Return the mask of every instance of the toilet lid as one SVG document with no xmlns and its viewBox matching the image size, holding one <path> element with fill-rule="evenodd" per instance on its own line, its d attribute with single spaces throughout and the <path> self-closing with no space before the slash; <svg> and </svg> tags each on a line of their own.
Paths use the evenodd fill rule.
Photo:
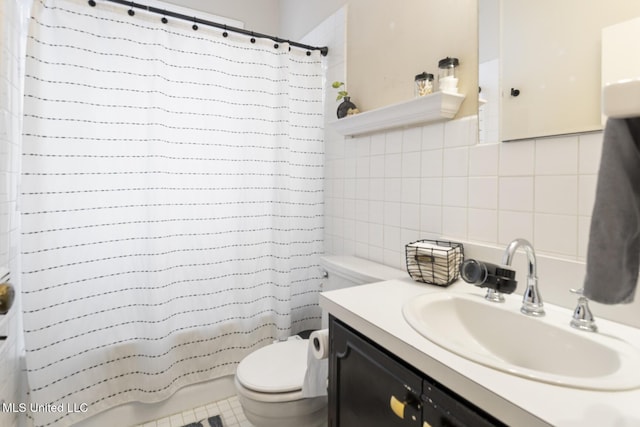
<svg viewBox="0 0 640 427">
<path fill-rule="evenodd" d="M 236 378 L 245 388 L 264 393 L 281 393 L 301 390 L 307 366 L 307 360 L 308 340 L 303 340 L 290 340 L 276 343 L 263 347 L 244 358 L 237 367 Z"/>
</svg>

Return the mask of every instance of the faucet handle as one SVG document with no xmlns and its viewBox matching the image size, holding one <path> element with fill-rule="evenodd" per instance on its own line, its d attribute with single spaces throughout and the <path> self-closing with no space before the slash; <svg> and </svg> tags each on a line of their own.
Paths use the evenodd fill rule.
<svg viewBox="0 0 640 427">
<path fill-rule="evenodd" d="M 492 302 L 503 303 L 505 302 L 505 298 L 503 294 L 500 292 L 496 290 L 489 288 L 488 288 L 485 295 L 485 299 Z"/>
<path fill-rule="evenodd" d="M 579 296 L 577 305 L 569 325 L 577 329 L 593 332 L 597 332 L 597 327 L 595 323 L 595 319 L 588 305 L 588 300 L 583 293 L 583 288 L 578 289 L 570 289 L 570 292 Z"/>
</svg>

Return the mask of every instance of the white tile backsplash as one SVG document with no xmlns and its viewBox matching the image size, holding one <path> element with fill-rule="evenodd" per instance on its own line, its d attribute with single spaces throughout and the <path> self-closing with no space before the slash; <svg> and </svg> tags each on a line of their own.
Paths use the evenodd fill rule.
<svg viewBox="0 0 640 427">
<path fill-rule="evenodd" d="M 328 205 L 328 216 L 327 241 L 334 247 L 347 248 L 354 254 L 386 262 L 395 259 L 394 267 L 403 268 L 402 257 L 403 247 L 408 241 L 427 237 L 441 237 L 503 246 L 518 236 L 532 241 L 537 252 L 576 261 L 584 261 L 602 143 L 602 132 L 570 136 L 496 144 L 478 144 L 474 133 L 469 130 L 478 122 L 469 118 L 408 129 L 383 132 L 351 140 L 343 140 L 343 144 L 355 143 L 356 149 L 342 150 L 342 157 L 336 157 L 327 171 L 331 198 L 344 201 Z M 331 217 L 345 218 L 345 211 L 354 224 L 353 238 L 330 233 L 345 228 L 331 221 Z M 353 205 L 348 201 L 346 212 L 344 199 L 347 195 L 364 202 Z M 392 233 L 412 238 L 399 241 Z M 342 240 L 356 240 L 353 244 L 336 242 Z M 356 169 L 353 174 L 344 170 L 350 167 Z M 349 179 L 356 176 L 355 187 Z M 350 162 L 346 156 L 356 156 Z"/>
<path fill-rule="evenodd" d="M 402 203 L 401 208 L 401 227 L 404 229 L 415 230 L 416 234 L 420 228 L 420 206 L 416 204 L 410 203 Z"/>
<path fill-rule="evenodd" d="M 578 178 L 578 215 L 585 216 L 591 216 L 595 201 L 595 197 L 597 182 L 597 175 L 580 175 Z"/>
<path fill-rule="evenodd" d="M 356 160 L 356 178 L 368 178 L 370 175 L 370 167 L 371 163 L 369 155 L 360 155 Z"/>
<path fill-rule="evenodd" d="M 469 152 L 468 147 L 463 147 L 459 148 L 444 149 L 443 168 L 443 173 L 445 177 L 464 177 L 468 176 Z"/>
<path fill-rule="evenodd" d="M 469 208 L 468 213 L 468 239 L 471 240 L 480 242 L 495 243 L 498 227 L 498 210 L 478 209 Z"/>
<path fill-rule="evenodd" d="M 401 203 L 391 202 L 385 202 L 384 207 L 384 211 L 383 224 L 393 226 L 400 227 L 401 223 L 401 219 L 402 205 Z"/>
<path fill-rule="evenodd" d="M 462 207 L 466 207 L 468 196 L 467 192 L 468 188 L 468 179 L 465 177 L 445 177 L 443 180 L 443 206 Z"/>
<path fill-rule="evenodd" d="M 387 133 L 386 132 L 385 145 L 385 154 L 402 153 L 403 134 L 403 130 L 393 130 Z"/>
<path fill-rule="evenodd" d="M 402 169 L 401 173 L 403 177 L 412 177 L 419 178 L 421 175 L 421 157 L 419 152 L 404 152 L 402 155 Z"/>
<path fill-rule="evenodd" d="M 533 227 L 533 212 L 521 212 L 502 210 L 498 213 L 498 244 L 502 246 L 507 245 L 517 236 L 525 239 L 533 243 L 534 242 Z"/>
<path fill-rule="evenodd" d="M 370 166 L 369 173 L 372 178 L 385 178 L 385 155 L 372 155 L 370 158 Z"/>
<path fill-rule="evenodd" d="M 534 179 L 531 175 L 524 177 L 499 177 L 499 208 L 502 210 L 508 210 L 532 212 L 534 207 Z"/>
<path fill-rule="evenodd" d="M 578 259 L 585 260 L 587 255 L 589 235 L 591 221 L 590 217 L 579 216 L 578 219 Z"/>
<path fill-rule="evenodd" d="M 603 138 L 603 132 L 596 132 L 594 133 L 584 134 L 579 137 L 579 153 L 578 166 L 580 174 L 597 174 L 598 172 L 602 148 Z"/>
<path fill-rule="evenodd" d="M 402 190 L 401 201 L 404 203 L 420 203 L 420 178 L 402 178 Z"/>
<path fill-rule="evenodd" d="M 442 123 L 435 124 L 423 127 L 422 132 L 422 151 L 439 149 L 443 148 L 444 144 L 444 124 Z"/>
<path fill-rule="evenodd" d="M 535 212 L 552 214 L 577 215 L 578 205 L 578 175 L 545 176 L 535 176 L 535 191 L 534 195 L 535 203 Z"/>
<path fill-rule="evenodd" d="M 381 240 L 397 245 L 397 239 L 390 239 L 390 232 L 409 234 L 413 231 L 416 239 L 426 235 L 501 245 L 506 244 L 516 237 L 522 237 L 532 241 L 537 251 L 578 261 L 585 261 L 587 231 L 593 204 L 602 139 L 602 133 L 495 144 L 477 144 L 475 136 L 468 129 L 477 122 L 468 118 L 414 128 L 373 134 L 365 137 L 343 140 L 343 144 L 354 144 L 355 149 L 342 149 L 342 156 L 329 161 L 327 180 L 331 189 L 330 198 L 344 201 L 329 205 L 328 216 L 351 219 L 355 222 L 355 241 L 384 249 L 376 252 L 379 259 L 390 259 L 389 253 L 400 249 L 383 244 Z M 354 251 L 372 253 L 361 245 L 348 245 Z M 327 237 L 333 244 L 344 237 L 335 234 Z M 362 234 L 360 223 L 368 223 L 366 238 Z M 353 204 L 344 200 L 353 198 L 367 203 Z M 382 239 L 380 230 L 385 230 L 386 238 Z M 331 230 L 341 229 L 334 224 Z"/>
<path fill-rule="evenodd" d="M 443 214 L 442 225 L 442 233 L 454 240 L 467 240 L 467 208 L 461 207 L 452 207 L 444 206 L 442 210 Z"/>
<path fill-rule="evenodd" d="M 499 158 L 499 144 L 484 144 L 470 147 L 469 152 L 469 176 L 497 176 L 498 172 Z"/>
<path fill-rule="evenodd" d="M 433 177 L 441 177 L 443 174 L 443 149 L 436 149 L 434 150 L 426 150 L 422 152 L 421 159 L 421 164 L 422 176 Z"/>
<path fill-rule="evenodd" d="M 438 177 L 426 177 L 421 179 L 420 188 L 420 204 L 442 205 L 442 178 Z"/>
<path fill-rule="evenodd" d="M 422 127 L 415 127 L 407 129 L 403 132 L 403 136 L 402 151 L 405 153 L 412 153 L 421 151 L 422 147 Z"/>
<path fill-rule="evenodd" d="M 402 202 L 402 178 L 386 178 L 384 182 L 384 200 L 387 202 Z"/>
<path fill-rule="evenodd" d="M 470 208 L 483 209 L 490 209 L 497 210 L 498 204 L 498 179 L 495 175 L 490 177 L 470 177 L 468 181 L 468 205 Z"/>
<path fill-rule="evenodd" d="M 370 222 L 374 223 L 383 224 L 384 222 L 384 201 L 369 200 L 369 206 L 368 217 Z"/>
<path fill-rule="evenodd" d="M 578 217 L 573 215 L 534 214 L 534 244 L 537 252 L 563 255 L 568 256 L 577 256 L 578 236 Z"/>
<path fill-rule="evenodd" d="M 420 205 L 420 231 L 425 234 L 442 235 L 442 209 L 441 205 Z"/>
<path fill-rule="evenodd" d="M 384 226 L 381 224 L 377 224 L 369 223 L 369 230 L 368 241 L 371 246 L 380 247 L 378 248 L 384 247 Z"/>
<path fill-rule="evenodd" d="M 512 142 L 500 144 L 500 153 L 499 176 L 530 176 L 534 174 L 535 156 L 535 143 L 532 139 L 528 141 Z"/>
<path fill-rule="evenodd" d="M 477 138 L 477 118 L 474 116 L 469 116 L 458 120 L 454 120 L 445 122 L 444 141 L 444 147 L 459 147 L 475 145 Z"/>
<path fill-rule="evenodd" d="M 384 162 L 384 166 L 385 172 L 384 174 L 385 178 L 398 178 L 403 176 L 402 161 L 402 153 L 390 153 L 385 156 Z"/>
<path fill-rule="evenodd" d="M 382 178 L 372 177 L 370 180 L 370 187 L 369 196 L 371 200 L 384 200 L 384 179 Z"/>
<path fill-rule="evenodd" d="M 386 135 L 383 133 L 378 133 L 370 137 L 370 153 L 373 157 L 373 155 L 384 155 L 385 151 Z"/>
<path fill-rule="evenodd" d="M 578 172 L 578 136 L 569 136 L 565 137 L 559 137 L 542 139 L 536 142 L 535 165 L 535 175 L 561 175 L 563 174 L 576 175 Z"/>
</svg>

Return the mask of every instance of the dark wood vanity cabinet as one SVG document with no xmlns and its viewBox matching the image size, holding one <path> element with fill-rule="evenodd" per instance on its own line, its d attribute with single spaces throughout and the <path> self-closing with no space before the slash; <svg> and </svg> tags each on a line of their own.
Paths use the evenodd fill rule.
<svg viewBox="0 0 640 427">
<path fill-rule="evenodd" d="M 502 423 L 396 357 L 332 316 L 329 325 L 330 346 L 329 367 L 329 427 L 393 427 L 398 426 L 441 427 L 465 427 L 505 426 Z"/>
</svg>

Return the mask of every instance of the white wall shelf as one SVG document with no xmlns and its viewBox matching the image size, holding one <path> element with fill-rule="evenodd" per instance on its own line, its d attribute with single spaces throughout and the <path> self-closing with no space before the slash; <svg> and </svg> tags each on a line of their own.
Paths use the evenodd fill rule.
<svg viewBox="0 0 640 427">
<path fill-rule="evenodd" d="M 419 97 L 403 102 L 364 112 L 330 122 L 331 126 L 339 133 L 346 136 L 353 136 L 376 132 L 394 128 L 411 126 L 448 120 L 455 117 L 466 95 L 437 92 L 426 96 Z"/>
</svg>

